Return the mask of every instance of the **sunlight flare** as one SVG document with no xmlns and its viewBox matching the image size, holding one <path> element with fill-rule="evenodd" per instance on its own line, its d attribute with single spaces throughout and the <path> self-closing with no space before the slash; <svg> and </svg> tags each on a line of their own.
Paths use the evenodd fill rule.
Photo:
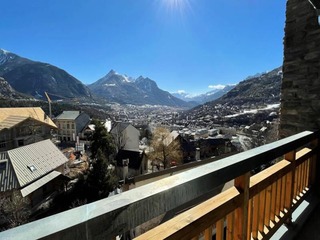
<svg viewBox="0 0 320 240">
<path fill-rule="evenodd" d="M 165 6 L 167 10 L 172 11 L 180 11 L 178 12 L 182 13 L 186 12 L 186 10 L 190 9 L 190 0 L 162 0 L 163 5 Z"/>
</svg>

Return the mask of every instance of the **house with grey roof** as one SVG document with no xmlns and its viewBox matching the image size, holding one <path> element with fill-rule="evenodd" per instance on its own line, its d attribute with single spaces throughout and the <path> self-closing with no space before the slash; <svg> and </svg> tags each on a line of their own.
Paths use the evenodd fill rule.
<svg viewBox="0 0 320 240">
<path fill-rule="evenodd" d="M 147 162 L 145 153 L 139 150 L 139 142 L 140 134 L 139 130 L 134 127 L 134 126 L 127 122 L 116 122 L 111 129 L 110 133 L 111 133 L 114 139 L 116 145 L 117 151 L 115 158 L 117 162 L 116 167 L 116 172 L 119 178 L 122 179 L 142 174 L 146 172 L 147 168 L 146 164 Z"/>
<path fill-rule="evenodd" d="M 26 145 L 47 139 L 51 138 L 51 131 L 57 129 L 57 127 L 49 117 L 45 113 L 40 107 L 23 107 L 19 108 L 0 108 L 0 152 L 9 150 L 18 147 Z"/>
<path fill-rule="evenodd" d="M 139 130 L 129 123 L 125 122 L 116 122 L 113 126 L 110 132 L 112 135 L 115 141 L 116 146 L 118 151 L 121 150 L 134 151 L 139 152 L 139 140 L 140 134 Z"/>
<path fill-rule="evenodd" d="M 31 200 L 31 204 L 34 205 L 42 201 L 45 197 L 58 190 L 63 186 L 63 182 L 66 164 L 68 160 L 62 152 L 49 139 L 0 153 L 0 195 L 10 195 L 11 191 L 15 189 L 18 189 L 23 197 L 27 197 Z"/>
<path fill-rule="evenodd" d="M 147 157 L 144 151 L 134 151 L 120 150 L 116 156 L 115 158 L 116 162 L 116 173 L 119 178 L 119 179 L 124 180 L 128 178 L 141 175 L 147 172 Z"/>
<path fill-rule="evenodd" d="M 84 137 L 83 133 L 90 122 L 90 116 L 87 114 L 83 112 L 79 111 L 63 111 L 60 115 L 56 117 L 55 122 L 58 128 L 58 136 L 59 140 L 64 141 L 76 141 L 76 137 L 80 137 L 80 138 Z"/>
</svg>

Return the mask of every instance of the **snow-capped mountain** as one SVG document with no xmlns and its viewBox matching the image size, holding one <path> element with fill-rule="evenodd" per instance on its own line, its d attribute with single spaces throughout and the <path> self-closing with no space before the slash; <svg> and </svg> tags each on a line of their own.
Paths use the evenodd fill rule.
<svg viewBox="0 0 320 240">
<path fill-rule="evenodd" d="M 183 91 L 180 91 L 176 93 L 172 93 L 172 95 L 185 101 L 190 102 L 195 102 L 199 104 L 203 104 L 203 103 L 215 100 L 222 96 L 228 92 L 236 86 L 235 84 L 231 84 L 233 85 L 228 85 L 222 86 L 218 88 L 212 90 L 208 92 L 203 94 L 195 95 L 190 94 Z"/>
<path fill-rule="evenodd" d="M 181 107 L 189 107 L 194 105 L 184 102 L 184 101 L 173 96 L 170 93 L 160 89 L 155 82 L 149 78 L 145 78 L 141 76 L 136 79 L 120 74 L 113 70 L 111 70 L 108 74 L 88 86 L 93 93 L 98 96 L 106 99 L 110 101 L 125 104 L 131 104 L 142 105 L 146 104 L 153 105 L 161 105 Z"/>
<path fill-rule="evenodd" d="M 44 97 L 44 91 L 68 98 L 72 97 L 83 98 L 90 98 L 91 94 L 88 88 L 78 80 L 63 70 L 47 63 L 33 61 L 2 49 L 0 49 L 0 77 L 3 77 L 16 91 L 36 97 L 37 98 Z"/>
</svg>

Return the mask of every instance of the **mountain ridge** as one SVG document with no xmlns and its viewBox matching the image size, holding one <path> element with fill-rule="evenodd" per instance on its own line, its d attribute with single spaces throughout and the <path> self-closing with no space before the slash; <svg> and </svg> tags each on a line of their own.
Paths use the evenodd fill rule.
<svg viewBox="0 0 320 240">
<path fill-rule="evenodd" d="M 185 115 L 189 115 L 196 119 L 200 119 L 208 115 L 223 116 L 232 115 L 242 111 L 246 109 L 257 109 L 262 106 L 265 106 L 280 103 L 280 99 L 282 76 L 282 67 L 278 67 L 269 72 L 259 75 L 254 76 L 251 78 L 247 78 L 239 83 L 231 90 L 221 97 L 213 101 L 202 104 L 195 107 L 185 112 Z"/>
<path fill-rule="evenodd" d="M 110 70 L 105 76 L 99 79 L 93 83 L 88 85 L 89 89 L 96 95 L 100 97 L 105 98 L 110 101 L 124 104 L 149 105 L 163 105 L 179 107 L 190 107 L 193 105 L 171 95 L 170 93 L 159 88 L 156 82 L 150 78 L 141 76 L 136 79 L 131 78 L 120 74 L 113 70 Z"/>
<path fill-rule="evenodd" d="M 44 98 L 44 92 L 48 92 L 68 98 L 92 98 L 91 93 L 87 87 L 82 82 L 71 75 L 64 70 L 52 65 L 48 63 L 41 62 L 28 59 L 2 49 L 0 49 L 0 76 L 4 78 L 16 91 L 33 96 L 36 98 Z"/>
<path fill-rule="evenodd" d="M 237 105 L 250 102 L 255 103 L 264 103 L 280 101 L 280 84 L 279 79 L 281 67 L 275 69 L 269 72 L 261 73 L 249 77 L 235 85 L 226 85 L 223 89 L 215 90 L 202 94 L 196 98 L 190 98 L 189 102 L 179 98 L 176 95 L 160 89 L 155 81 L 147 77 L 140 76 L 135 79 L 126 75 L 120 74 L 112 69 L 103 77 L 92 83 L 87 86 L 64 70 L 47 63 L 31 60 L 5 50 L 0 49 L 0 70 L 1 84 L 5 89 L 2 95 L 12 96 L 19 93 L 30 95 L 36 98 L 44 98 L 44 92 L 48 92 L 54 95 L 61 96 L 65 98 L 77 98 L 92 99 L 93 94 L 101 99 L 122 104 L 145 105 L 163 105 L 176 107 L 189 108 L 193 107 L 201 103 L 206 103 L 208 106 L 218 104 L 225 104 L 225 103 Z"/>
<path fill-rule="evenodd" d="M 204 103 L 212 101 L 219 98 L 220 97 L 225 94 L 237 85 L 238 84 L 226 84 L 228 85 L 224 85 L 222 88 L 213 90 L 208 92 L 196 95 L 192 95 L 188 93 L 184 92 L 182 92 L 170 93 L 174 96 L 188 102 L 195 102 L 198 104 L 204 104 Z"/>
</svg>

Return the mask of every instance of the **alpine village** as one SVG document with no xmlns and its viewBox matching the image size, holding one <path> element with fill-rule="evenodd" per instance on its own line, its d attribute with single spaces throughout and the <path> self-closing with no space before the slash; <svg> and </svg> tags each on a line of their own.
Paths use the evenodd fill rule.
<svg viewBox="0 0 320 240">
<path fill-rule="evenodd" d="M 286 19 L 284 33 L 284 52 L 283 65 L 260 73 L 253 73 L 245 79 L 237 79 L 237 83 L 203 94 L 190 97 L 160 89 L 155 81 L 145 76 L 134 78 L 112 69 L 107 71 L 105 76 L 87 86 L 64 70 L 50 64 L 29 59 L 4 49 L 0 50 L 0 239 L 200 239 L 320 239 L 319 223 L 320 175 L 319 135 L 320 121 L 320 27 L 314 5 L 308 1 L 288 0 L 286 4 Z"/>
</svg>

